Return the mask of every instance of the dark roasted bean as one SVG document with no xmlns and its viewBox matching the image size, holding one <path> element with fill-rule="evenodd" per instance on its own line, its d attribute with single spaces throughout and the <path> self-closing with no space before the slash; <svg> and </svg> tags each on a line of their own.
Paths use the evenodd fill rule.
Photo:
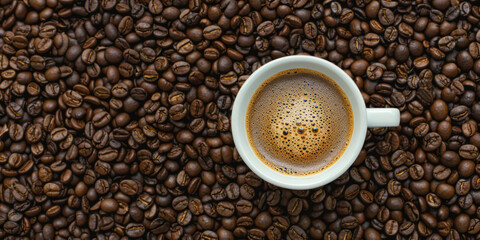
<svg viewBox="0 0 480 240">
<path fill-rule="evenodd" d="M 0 238 L 69 239 L 119 239 L 123 238 L 160 239 L 474 239 L 480 230 L 477 207 L 480 198 L 479 135 L 480 107 L 478 103 L 480 64 L 479 8 L 475 2 L 439 0 L 428 1 L 388 0 L 324 1 L 290 0 L 243 1 L 155 0 L 138 1 L 90 0 L 78 2 L 67 0 L 40 0 L 18 1 L 0 0 L 0 177 Z M 291 190 L 280 188 L 262 180 L 243 163 L 231 133 L 231 110 L 239 90 L 253 72 L 273 59 L 296 54 L 309 54 L 333 62 L 350 75 L 361 93 L 366 107 L 395 107 L 401 111 L 400 127 L 369 129 L 356 162 L 331 184 L 312 190 Z"/>
</svg>

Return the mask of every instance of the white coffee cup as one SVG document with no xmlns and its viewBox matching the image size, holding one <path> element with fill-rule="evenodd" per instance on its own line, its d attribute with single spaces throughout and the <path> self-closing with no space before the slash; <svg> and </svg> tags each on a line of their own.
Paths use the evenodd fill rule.
<svg viewBox="0 0 480 240">
<path fill-rule="evenodd" d="M 295 55 L 281 58 L 270 62 L 257 69 L 247 80 L 243 85 L 236 97 L 232 111 L 231 124 L 233 138 L 237 149 L 243 160 L 252 171 L 264 180 L 280 187 L 291 189 L 309 189 L 325 185 L 333 181 L 345 172 L 346 172 L 356 159 L 361 150 L 365 140 L 367 127 L 383 127 L 398 126 L 400 121 L 400 113 L 398 109 L 394 108 L 367 108 L 361 93 L 352 79 L 340 68 L 332 63 L 320 58 L 303 55 Z M 324 170 L 314 174 L 303 176 L 288 175 L 277 171 L 271 168 L 264 163 L 255 154 L 247 137 L 246 118 L 247 108 L 254 93 L 263 82 L 276 73 L 286 70 L 296 68 L 304 68 L 314 70 L 322 73 L 328 76 L 332 79 L 340 86 L 347 96 L 352 107 L 354 122 L 353 130 L 350 142 L 347 148 L 339 159 Z"/>
</svg>

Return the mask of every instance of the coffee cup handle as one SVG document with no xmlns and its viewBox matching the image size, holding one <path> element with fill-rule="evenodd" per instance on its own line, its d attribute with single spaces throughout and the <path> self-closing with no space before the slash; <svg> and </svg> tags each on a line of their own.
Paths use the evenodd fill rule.
<svg viewBox="0 0 480 240">
<path fill-rule="evenodd" d="M 395 127 L 399 125 L 400 121 L 400 113 L 398 109 L 394 108 L 368 108 L 366 109 L 367 117 L 367 127 Z"/>
</svg>

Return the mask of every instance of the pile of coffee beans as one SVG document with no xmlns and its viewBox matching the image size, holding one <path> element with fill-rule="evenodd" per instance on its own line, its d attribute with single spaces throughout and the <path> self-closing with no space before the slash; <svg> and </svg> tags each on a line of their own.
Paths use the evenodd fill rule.
<svg viewBox="0 0 480 240">
<path fill-rule="evenodd" d="M 0 239 L 209 239 L 346 239 L 476 239 L 480 237 L 480 135 L 478 130 L 480 119 L 480 8 L 477 1 L 434 0 L 240 0 L 0 0 Z M 368 107 L 393 107 L 401 109 L 401 127 L 369 129 L 364 147 L 354 166 L 332 184 L 308 191 L 293 191 L 279 188 L 261 180 L 246 167 L 233 144 L 230 123 L 232 103 L 241 86 L 252 72 L 273 59 L 295 54 L 307 54 L 324 58 L 342 67 L 356 82 Z"/>
</svg>

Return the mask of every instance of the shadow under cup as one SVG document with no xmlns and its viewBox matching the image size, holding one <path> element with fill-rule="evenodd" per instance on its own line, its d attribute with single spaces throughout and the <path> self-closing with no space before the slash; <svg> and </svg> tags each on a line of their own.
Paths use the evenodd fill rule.
<svg viewBox="0 0 480 240">
<path fill-rule="evenodd" d="M 232 114 L 232 132 L 235 144 L 238 151 L 243 160 L 252 171 L 260 177 L 269 182 L 280 187 L 292 189 L 310 189 L 324 185 L 334 180 L 346 171 L 352 165 L 359 153 L 363 145 L 365 139 L 367 126 L 366 115 L 366 107 L 361 94 L 354 82 L 346 73 L 334 64 L 320 58 L 309 56 L 303 56 L 299 55 L 281 58 L 270 62 L 264 65 L 252 74 L 244 84 L 237 95 L 234 104 Z M 246 118 L 247 110 L 250 100 L 255 92 L 264 81 L 279 72 L 297 68 L 304 68 L 314 70 L 322 73 L 333 79 L 345 93 L 349 100 L 352 108 L 353 118 L 353 129 L 350 143 L 340 158 L 334 163 L 325 169 L 316 173 L 309 175 L 288 175 L 277 171 L 271 168 L 264 163 L 256 155 L 251 146 L 247 136 Z"/>
</svg>

